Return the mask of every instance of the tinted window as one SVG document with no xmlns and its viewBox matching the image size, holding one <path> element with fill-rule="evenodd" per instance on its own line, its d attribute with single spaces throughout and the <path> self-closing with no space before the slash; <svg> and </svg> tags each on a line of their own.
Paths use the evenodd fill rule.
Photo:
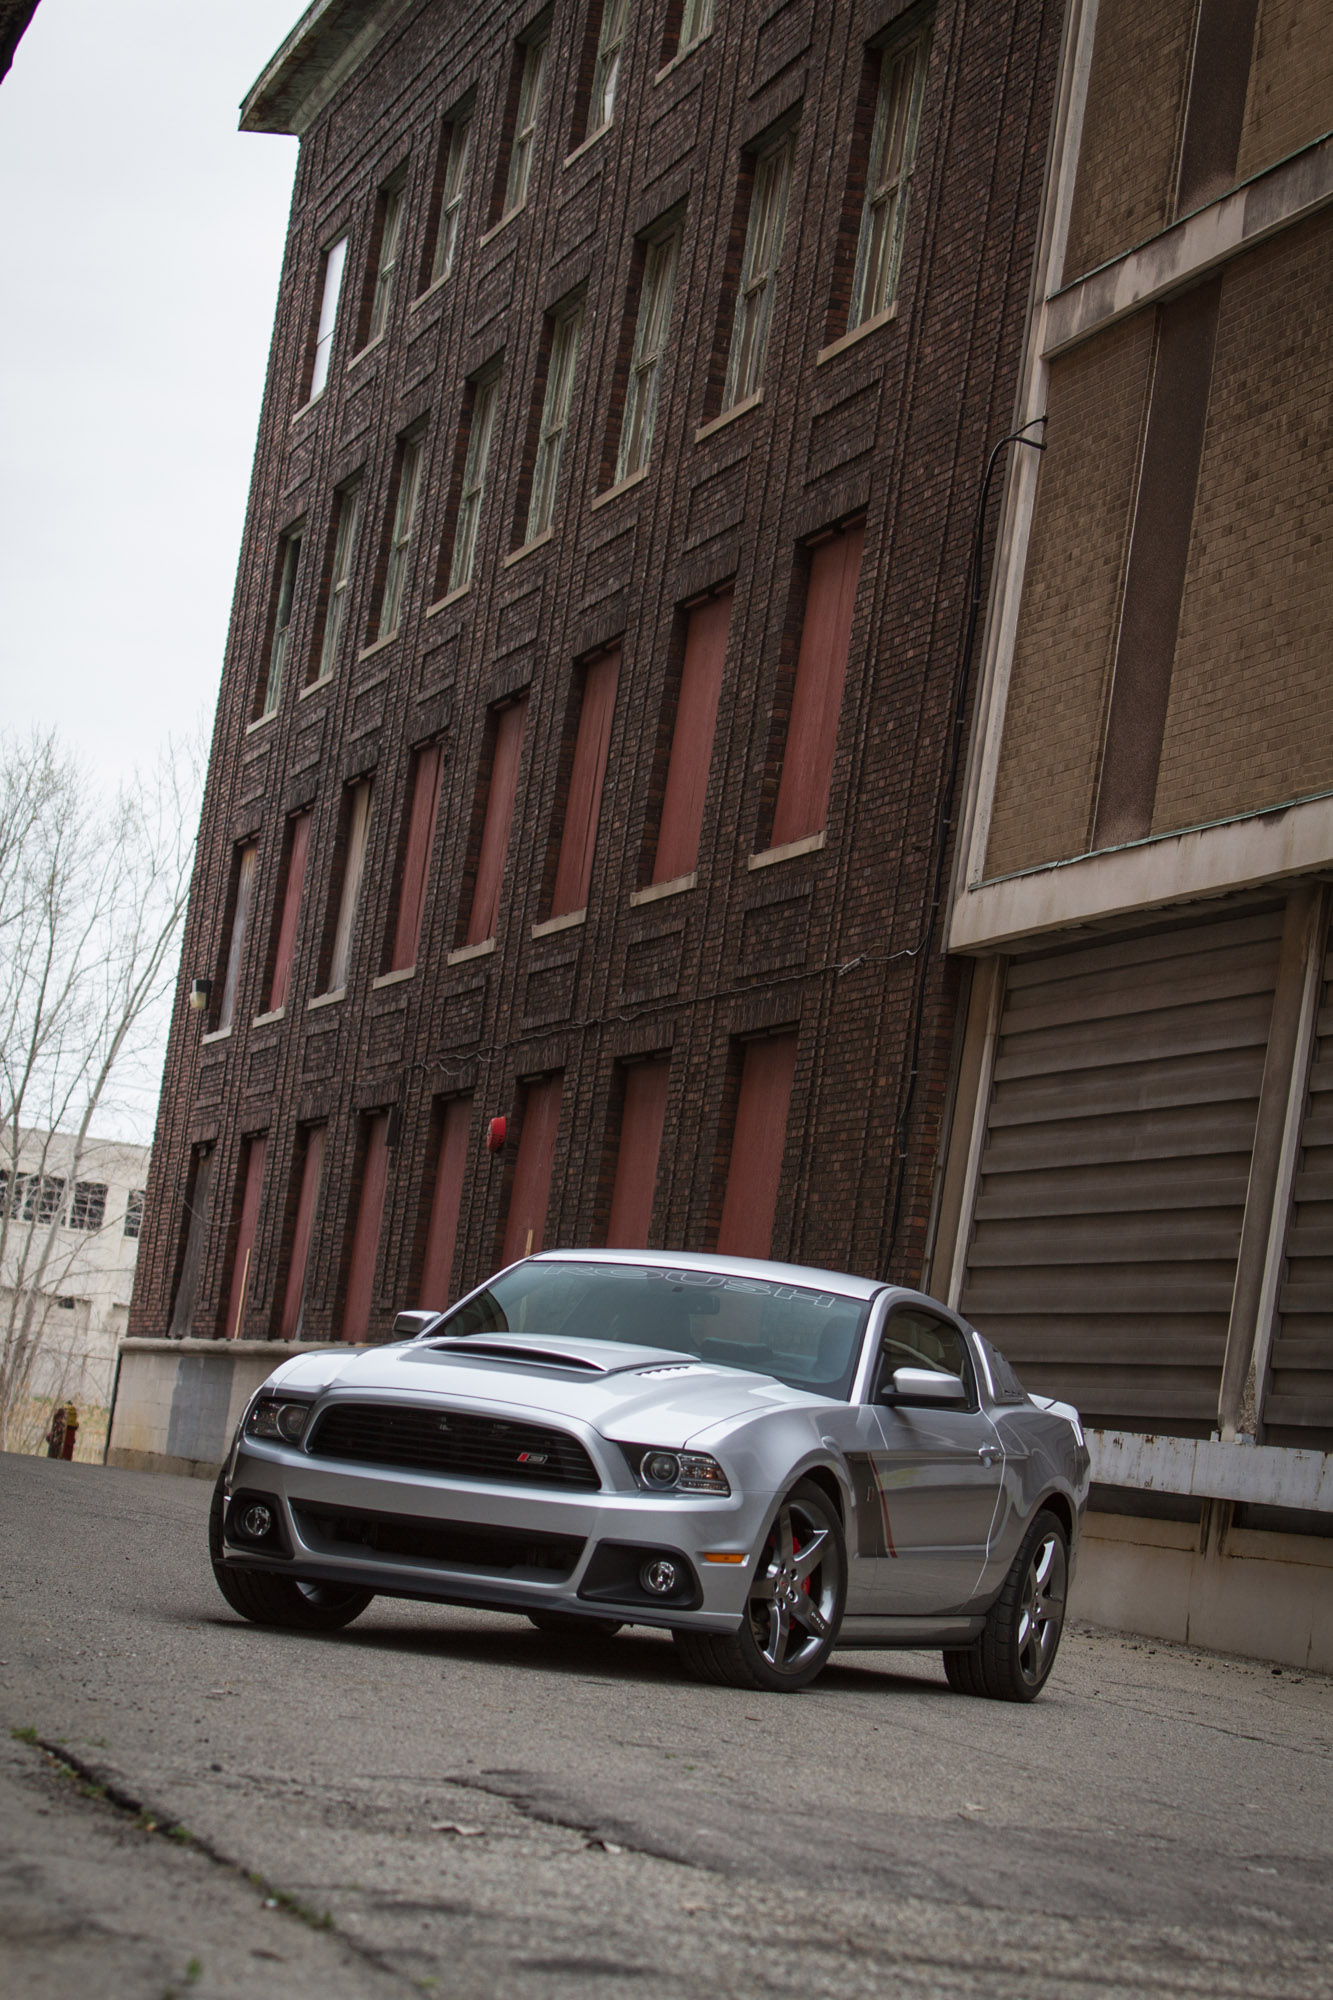
<svg viewBox="0 0 1333 2000">
<path fill-rule="evenodd" d="M 845 1399 L 859 1350 L 868 1304 L 846 1296 L 762 1279 L 669 1268 L 533 1261 L 512 1268 L 434 1327 L 429 1338 L 505 1333 L 566 1336 L 659 1347 L 717 1365 L 753 1370 L 831 1398 Z"/>
<path fill-rule="evenodd" d="M 972 1393 L 973 1374 L 965 1340 L 960 1331 L 950 1323 L 917 1309 L 906 1308 L 893 1312 L 882 1336 L 880 1363 L 875 1388 L 876 1397 L 887 1387 L 894 1370 L 901 1367 L 925 1369 L 962 1378 Z"/>
</svg>

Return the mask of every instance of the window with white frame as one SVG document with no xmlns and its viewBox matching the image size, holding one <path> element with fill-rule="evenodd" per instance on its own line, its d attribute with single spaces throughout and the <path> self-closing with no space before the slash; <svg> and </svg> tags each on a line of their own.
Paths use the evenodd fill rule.
<svg viewBox="0 0 1333 2000">
<path fill-rule="evenodd" d="M 450 594 L 471 582 L 475 560 L 481 508 L 485 490 L 490 452 L 497 411 L 500 368 L 496 365 L 469 384 L 469 410 L 467 438 L 447 585 Z"/>
<path fill-rule="evenodd" d="M 76 1180 L 70 1210 L 68 1226 L 72 1229 L 92 1232 L 100 1230 L 104 1226 L 108 1188 L 107 1184 L 94 1181 Z"/>
<path fill-rule="evenodd" d="M 376 263 L 374 288 L 366 340 L 369 345 L 385 331 L 392 299 L 400 252 L 405 206 L 405 177 L 399 176 L 382 190 L 378 252 Z"/>
<path fill-rule="evenodd" d="M 473 127 L 473 106 L 469 103 L 453 114 L 449 124 L 440 209 L 430 279 L 432 285 L 449 276 L 454 266 L 461 230 L 464 204 L 469 182 Z"/>
<path fill-rule="evenodd" d="M 680 25 L 678 48 L 682 53 L 710 32 L 714 24 L 714 0 L 683 0 Z"/>
<path fill-rule="evenodd" d="M 334 993 L 345 989 L 350 968 L 353 939 L 363 880 L 368 836 L 372 786 L 370 780 L 363 780 L 352 787 L 347 804 L 347 834 L 341 883 L 331 952 L 327 991 Z"/>
<path fill-rule="evenodd" d="M 122 1234 L 127 1238 L 138 1239 L 142 1232 L 146 1194 L 145 1189 L 131 1189 L 128 1194 Z"/>
<path fill-rule="evenodd" d="M 629 16 L 629 0 L 604 0 L 592 81 L 587 128 L 590 136 L 612 123 Z"/>
<path fill-rule="evenodd" d="M 402 609 L 410 551 L 415 525 L 420 490 L 424 445 L 423 436 L 417 434 L 401 440 L 397 496 L 377 636 L 385 639 L 397 630 Z"/>
<path fill-rule="evenodd" d="M 569 421 L 573 383 L 582 325 L 583 305 L 581 300 L 553 316 L 548 366 L 524 542 L 530 542 L 545 532 L 553 523 L 561 457 Z"/>
<path fill-rule="evenodd" d="M 681 231 L 678 225 L 646 244 L 634 341 L 627 383 L 615 477 L 617 483 L 646 467 L 650 455 L 662 368 L 670 322 L 681 242 Z"/>
<path fill-rule="evenodd" d="M 11 1213 L 17 1219 L 47 1227 L 62 1217 L 65 1205 L 66 1183 L 65 1177 L 39 1173 L 20 1173 L 15 1175 Z"/>
<path fill-rule="evenodd" d="M 268 670 L 261 715 L 272 715 L 279 703 L 284 683 L 302 542 L 302 529 L 296 528 L 283 535 L 274 626 L 270 647 Z"/>
<path fill-rule="evenodd" d="M 317 326 L 308 399 L 313 400 L 321 394 L 327 384 L 334 336 L 336 329 L 342 282 L 349 239 L 344 235 L 326 251 L 320 309 Z"/>
<path fill-rule="evenodd" d="M 522 66 L 515 124 L 511 144 L 503 212 L 507 216 L 523 206 L 527 196 L 545 87 L 549 44 L 549 24 L 544 24 L 534 37 L 523 45 Z"/>
<path fill-rule="evenodd" d="M 929 29 L 923 29 L 910 40 L 891 45 L 883 51 L 848 322 L 849 331 L 886 311 L 894 302 L 916 150 L 929 44 Z"/>
<path fill-rule="evenodd" d="M 336 522 L 323 631 L 314 679 L 321 680 L 332 674 L 336 668 L 346 621 L 354 564 L 362 487 L 358 481 L 340 488 L 336 497 Z"/>
<path fill-rule="evenodd" d="M 777 265 L 781 254 L 794 148 L 794 135 L 789 131 L 763 149 L 755 160 L 747 229 L 734 313 L 723 404 L 726 410 L 755 394 L 761 385 L 772 318 Z"/>
</svg>

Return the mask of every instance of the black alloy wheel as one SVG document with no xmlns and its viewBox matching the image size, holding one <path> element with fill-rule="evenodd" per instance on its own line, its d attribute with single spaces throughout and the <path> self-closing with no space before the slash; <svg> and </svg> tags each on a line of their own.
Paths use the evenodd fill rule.
<svg viewBox="0 0 1333 2000">
<path fill-rule="evenodd" d="M 845 1599 L 847 1566 L 843 1532 L 836 1510 L 818 1484 L 801 1479 L 780 1502 L 753 1563 L 744 1622 L 735 1634 L 713 1634 L 678 1630 L 672 1635 L 685 1667 L 695 1677 L 722 1685 L 777 1692 L 794 1691 L 808 1686 L 823 1669 L 837 1639 Z"/>
<path fill-rule="evenodd" d="M 988 1615 L 982 1638 L 969 1649 L 944 1649 L 943 1660 L 947 1681 L 956 1692 L 1006 1701 L 1030 1702 L 1041 1692 L 1053 1668 L 1064 1624 L 1068 1578 L 1068 1537 L 1061 1521 L 1050 1509 L 1041 1510 L 1029 1526 L 1005 1582 Z"/>
</svg>

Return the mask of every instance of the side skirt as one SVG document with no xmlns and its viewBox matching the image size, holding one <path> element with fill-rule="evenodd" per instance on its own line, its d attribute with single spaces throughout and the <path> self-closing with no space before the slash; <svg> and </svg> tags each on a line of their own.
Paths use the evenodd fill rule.
<svg viewBox="0 0 1333 2000">
<path fill-rule="evenodd" d="M 980 1637 L 986 1621 L 980 1616 L 934 1618 L 853 1616 L 844 1617 L 835 1649 L 909 1649 L 965 1645 Z"/>
</svg>

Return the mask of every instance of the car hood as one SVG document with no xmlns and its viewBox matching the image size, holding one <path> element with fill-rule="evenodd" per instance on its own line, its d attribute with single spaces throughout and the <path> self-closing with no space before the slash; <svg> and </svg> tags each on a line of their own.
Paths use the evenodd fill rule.
<svg viewBox="0 0 1333 2000">
<path fill-rule="evenodd" d="M 587 1423 L 610 1440 L 682 1448 L 697 1431 L 771 1408 L 813 1407 L 824 1401 L 760 1373 L 697 1360 L 670 1350 L 610 1342 L 507 1336 L 455 1341 L 418 1341 L 342 1356 L 332 1352 L 295 1357 L 273 1373 L 265 1387 L 345 1396 L 360 1392 L 410 1401 L 438 1398 L 455 1406 L 472 1402 L 490 1409 L 500 1406 L 534 1417 L 563 1418 Z"/>
</svg>

